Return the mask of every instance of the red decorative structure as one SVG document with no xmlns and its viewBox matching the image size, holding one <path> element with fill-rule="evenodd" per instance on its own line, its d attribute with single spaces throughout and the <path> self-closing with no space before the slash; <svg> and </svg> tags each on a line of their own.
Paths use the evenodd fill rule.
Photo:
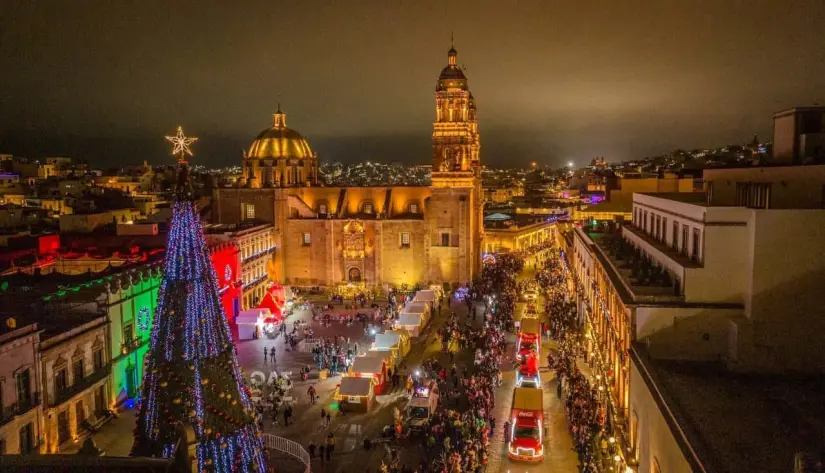
<svg viewBox="0 0 825 473">
<path fill-rule="evenodd" d="M 210 245 L 210 258 L 217 277 L 218 287 L 221 303 L 234 337 L 237 333 L 235 319 L 241 310 L 242 284 L 240 280 L 241 272 L 239 247 L 233 242 L 223 242 Z"/>
</svg>

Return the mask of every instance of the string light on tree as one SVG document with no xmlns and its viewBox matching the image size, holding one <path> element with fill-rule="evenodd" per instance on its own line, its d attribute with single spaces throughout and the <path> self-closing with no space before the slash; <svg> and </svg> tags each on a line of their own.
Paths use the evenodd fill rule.
<svg viewBox="0 0 825 473">
<path fill-rule="evenodd" d="M 254 418 L 254 410 L 238 364 L 237 355 L 218 292 L 218 277 L 210 261 L 194 193 L 188 178 L 186 155 L 192 155 L 189 146 L 195 139 L 185 137 L 179 127 L 178 137 L 166 137 L 174 144 L 179 163 L 175 201 L 173 205 L 162 281 L 147 356 L 132 454 L 139 456 L 173 456 L 179 440 L 177 425 L 182 424 L 191 427 L 197 440 L 196 454 L 199 473 L 266 472 L 266 461 L 262 439 Z"/>
</svg>

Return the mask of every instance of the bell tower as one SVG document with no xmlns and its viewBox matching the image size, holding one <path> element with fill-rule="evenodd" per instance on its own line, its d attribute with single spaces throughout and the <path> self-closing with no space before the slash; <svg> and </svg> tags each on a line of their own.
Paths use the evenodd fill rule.
<svg viewBox="0 0 825 473">
<path fill-rule="evenodd" d="M 469 90 L 466 76 L 457 63 L 457 52 L 452 46 L 447 55 L 447 65 L 441 71 L 435 88 L 436 114 L 433 124 L 432 149 L 431 197 L 428 221 L 429 243 L 429 280 L 463 283 L 470 282 L 481 270 L 481 250 L 483 235 L 483 206 L 481 186 L 481 165 L 479 155 L 480 147 L 475 100 Z"/>
<path fill-rule="evenodd" d="M 436 85 L 436 116 L 433 126 L 432 144 L 433 150 L 433 172 L 471 171 L 480 177 L 480 168 L 479 153 L 480 147 L 475 102 L 474 98 L 468 87 L 468 81 L 462 70 L 457 64 L 457 51 L 452 47 L 448 52 L 448 64 L 442 70 Z"/>
</svg>

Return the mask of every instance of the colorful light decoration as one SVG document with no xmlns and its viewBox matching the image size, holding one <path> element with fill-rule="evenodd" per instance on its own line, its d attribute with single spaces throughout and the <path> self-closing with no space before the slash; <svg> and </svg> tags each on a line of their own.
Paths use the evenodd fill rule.
<svg viewBox="0 0 825 473">
<path fill-rule="evenodd" d="M 193 152 L 191 150 L 191 145 L 199 139 L 195 137 L 186 137 L 183 132 L 182 127 L 178 126 L 177 132 L 175 136 L 166 136 L 165 139 L 173 144 L 172 156 L 178 156 L 179 161 L 183 161 L 187 155 L 189 156 L 193 156 Z"/>
<path fill-rule="evenodd" d="M 144 331 L 149 329 L 150 323 L 150 315 L 148 307 L 142 307 L 138 312 L 137 323 L 139 330 Z"/>
<path fill-rule="evenodd" d="M 188 182 L 186 164 L 181 160 L 177 197 L 173 205 L 172 218 L 168 237 L 164 276 L 160 288 L 155 322 L 152 327 L 149 351 L 146 358 L 133 455 L 169 457 L 174 454 L 178 441 L 175 426 L 180 422 L 191 424 L 198 442 L 197 457 L 199 471 L 220 473 L 237 471 L 250 472 L 267 471 L 263 444 L 253 416 L 254 412 L 238 363 L 228 324 L 218 292 L 218 278 L 207 249 L 198 210 Z M 173 142 L 181 157 L 191 153 L 184 142 L 182 151 L 178 149 L 179 143 Z"/>
</svg>

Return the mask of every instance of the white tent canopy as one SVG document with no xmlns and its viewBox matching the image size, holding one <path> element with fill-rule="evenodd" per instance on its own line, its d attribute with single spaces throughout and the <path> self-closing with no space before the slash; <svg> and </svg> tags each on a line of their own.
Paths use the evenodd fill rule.
<svg viewBox="0 0 825 473">
<path fill-rule="evenodd" d="M 413 302 L 424 302 L 431 303 L 435 301 L 436 296 L 434 291 L 430 290 L 421 290 L 416 293 Z"/>
<path fill-rule="evenodd" d="M 399 332 L 390 333 L 384 332 L 386 333 L 377 334 L 375 337 L 375 341 L 373 347 L 376 350 L 387 350 L 399 345 L 401 337 L 401 333 Z"/>
<path fill-rule="evenodd" d="M 423 319 L 423 314 L 419 313 L 401 313 L 398 320 L 397 325 L 406 326 L 421 326 Z"/>
<path fill-rule="evenodd" d="M 372 378 L 368 377 L 363 378 L 357 377 L 345 377 L 342 378 L 339 390 L 339 394 L 345 396 L 365 396 L 369 394 L 372 381 Z"/>
<path fill-rule="evenodd" d="M 428 309 L 427 305 L 422 302 L 414 302 L 406 305 L 403 309 L 401 313 L 418 314 L 423 314 L 427 313 Z"/>
<path fill-rule="evenodd" d="M 253 309 L 249 310 L 242 311 L 237 315 L 236 320 L 236 324 L 256 324 L 270 315 L 269 309 Z"/>
<path fill-rule="evenodd" d="M 352 373 L 363 374 L 371 374 L 373 375 L 382 373 L 384 362 L 384 358 L 371 356 L 361 356 L 353 358 Z"/>
</svg>

